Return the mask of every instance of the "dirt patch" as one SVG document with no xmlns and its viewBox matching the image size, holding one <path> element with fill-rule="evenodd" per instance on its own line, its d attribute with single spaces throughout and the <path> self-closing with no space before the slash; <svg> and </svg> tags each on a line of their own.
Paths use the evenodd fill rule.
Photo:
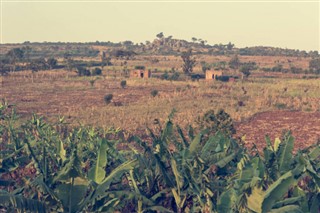
<svg viewBox="0 0 320 213">
<path fill-rule="evenodd" d="M 259 113 L 246 121 L 235 125 L 237 132 L 236 136 L 241 137 L 245 135 L 245 140 L 248 147 L 252 147 L 253 144 L 256 144 L 257 148 L 261 151 L 266 144 L 265 139 L 265 135 L 269 135 L 271 140 L 274 141 L 275 138 L 280 137 L 284 131 L 290 130 L 295 138 L 295 150 L 305 148 L 316 143 L 320 138 L 320 112 L 314 112 L 310 113 L 294 111 L 273 111 L 269 112 Z"/>
</svg>

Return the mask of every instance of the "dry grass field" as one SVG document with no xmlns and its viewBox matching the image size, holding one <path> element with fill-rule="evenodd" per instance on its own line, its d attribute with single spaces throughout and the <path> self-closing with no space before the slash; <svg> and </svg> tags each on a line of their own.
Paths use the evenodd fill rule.
<svg viewBox="0 0 320 213">
<path fill-rule="evenodd" d="M 210 109 L 216 110 L 223 109 L 230 114 L 236 124 L 238 137 L 246 136 L 247 144 L 260 143 L 264 147 L 264 134 L 270 134 L 275 137 L 280 135 L 283 129 L 292 130 L 298 141 L 297 147 L 313 143 L 320 138 L 320 83 L 318 79 L 276 78 L 259 78 L 259 72 L 253 73 L 250 80 L 225 83 L 214 81 L 168 81 L 152 78 L 147 80 L 123 78 L 118 75 L 112 75 L 113 71 L 108 66 L 100 77 L 78 77 L 75 73 L 67 75 L 64 70 L 46 71 L 33 74 L 27 71 L 10 74 L 2 78 L 2 84 L 0 94 L 0 98 L 7 99 L 9 103 L 14 104 L 21 115 L 26 118 L 33 113 L 41 114 L 50 120 L 54 120 L 59 116 L 64 116 L 71 125 L 90 125 L 104 127 L 112 127 L 124 129 L 131 133 L 138 133 L 143 136 L 146 126 L 152 128 L 154 120 L 159 119 L 162 123 L 173 109 L 177 110 L 174 118 L 175 122 L 185 127 L 189 124 L 194 124 L 196 119 Z M 160 69 L 174 65 L 179 68 L 180 59 L 173 56 L 167 57 L 162 56 L 162 60 L 156 65 Z M 149 59 L 141 58 L 133 61 L 131 67 L 135 64 L 146 64 Z M 105 94 L 113 94 L 112 103 L 107 105 L 104 101 Z M 123 88 L 119 85 L 122 80 L 127 80 L 127 87 Z M 159 92 L 155 98 L 151 94 L 152 89 Z M 91 79 L 96 79 L 92 87 L 90 83 Z M 115 67 L 121 61 L 114 61 Z M 273 61 L 279 59 L 267 59 Z"/>
</svg>

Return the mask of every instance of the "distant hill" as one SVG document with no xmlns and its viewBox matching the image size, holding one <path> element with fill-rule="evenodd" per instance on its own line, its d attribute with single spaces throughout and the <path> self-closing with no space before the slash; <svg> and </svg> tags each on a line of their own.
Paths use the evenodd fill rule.
<svg viewBox="0 0 320 213">
<path fill-rule="evenodd" d="M 170 36 L 166 37 L 162 35 L 158 34 L 156 39 L 151 42 L 147 41 L 144 43 L 135 44 L 131 41 L 125 41 L 116 43 L 108 41 L 109 42 L 100 42 L 102 41 L 80 43 L 76 42 L 26 42 L 18 44 L 1 44 L 0 46 L 2 50 L 0 54 L 4 55 L 11 49 L 17 47 L 29 46 L 33 48 L 30 56 L 55 57 L 62 57 L 66 52 L 74 56 L 81 56 L 94 57 L 99 54 L 99 47 L 104 47 L 105 52 L 110 52 L 121 49 L 122 50 L 132 51 L 138 54 L 147 55 L 178 55 L 182 52 L 191 49 L 194 54 L 219 55 L 232 55 L 236 54 L 246 56 L 282 56 L 305 57 L 319 57 L 318 51 L 308 51 L 274 47 L 258 46 L 241 48 L 237 48 L 234 44 L 230 42 L 226 44 L 207 44 L 207 41 L 200 39 L 192 38 L 192 41 L 188 41 L 181 39 L 177 39 Z"/>
</svg>

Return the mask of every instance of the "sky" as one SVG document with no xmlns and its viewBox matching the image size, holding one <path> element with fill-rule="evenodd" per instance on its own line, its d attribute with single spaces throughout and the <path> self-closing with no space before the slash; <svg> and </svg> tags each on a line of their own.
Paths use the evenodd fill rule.
<svg viewBox="0 0 320 213">
<path fill-rule="evenodd" d="M 165 36 L 169 36 L 190 41 L 192 37 L 207 40 L 209 44 L 215 44 L 233 42 L 237 47 L 256 46 L 269 46 L 305 50 L 320 50 L 320 0 L 296 0 L 292 1 L 282 0 L 258 0 L 254 1 L 232 0 L 208 0 L 204 1 L 161 0 L 137 1 L 131 0 L 121 1 L 95 0 L 91 1 L 57 0 L 0 0 L 1 10 L 1 26 L 0 39 L 1 43 L 20 43 L 25 41 L 38 42 L 46 41 L 51 42 L 67 42 L 111 41 L 116 42 L 128 40 L 138 43 L 153 40 L 159 32 L 163 32 Z"/>
</svg>

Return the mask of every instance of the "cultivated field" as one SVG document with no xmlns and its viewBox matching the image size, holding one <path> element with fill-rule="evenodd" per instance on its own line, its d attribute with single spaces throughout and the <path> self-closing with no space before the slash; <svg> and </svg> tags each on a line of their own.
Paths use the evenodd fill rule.
<svg viewBox="0 0 320 213">
<path fill-rule="evenodd" d="M 32 60 L 19 49 L 15 49 L 1 59 L 0 69 L 1 73 L 0 101 L 0 212 L 151 212 L 319 212 L 320 130 L 320 88 L 318 60 L 310 54 L 282 49 L 286 55 L 294 53 L 300 57 L 274 56 L 237 56 L 225 48 L 217 51 L 224 51 L 222 55 L 196 54 L 187 62 L 179 50 L 173 55 L 151 54 L 153 50 L 163 53 L 171 49 L 161 49 L 153 43 L 150 47 L 142 45 L 135 47 L 141 53 L 123 52 L 131 56 L 115 56 L 104 58 L 87 46 L 67 45 L 47 46 L 33 45 L 34 51 Z M 211 70 L 223 70 L 223 75 L 216 80 L 205 80 L 203 71 L 208 65 Z M 129 77 L 129 71 L 144 68 L 152 73 L 152 77 L 147 79 Z M 191 74 L 181 67 L 194 61 L 194 57 L 197 62 Z M 72 47 L 73 55 L 63 51 Z M 93 47 L 107 52 L 104 46 Z M 200 46 L 202 52 L 211 51 Z M 143 48 L 150 49 L 146 54 Z"/>
<path fill-rule="evenodd" d="M 140 79 L 126 78 L 119 76 L 119 71 L 114 73 L 108 66 L 100 77 L 79 77 L 74 74 L 67 75 L 65 70 L 45 71 L 33 74 L 27 71 L 10 74 L 2 78 L 0 97 L 15 105 L 18 112 L 25 118 L 29 117 L 33 112 L 44 116 L 50 120 L 54 120 L 61 116 L 65 116 L 67 122 L 75 126 L 80 125 L 90 125 L 104 127 L 113 127 L 122 129 L 134 134 L 144 135 L 146 127 L 153 128 L 154 119 L 158 119 L 162 123 L 173 109 L 177 109 L 173 120 L 184 128 L 189 124 L 196 125 L 195 121 L 206 112 L 211 109 L 215 110 L 222 109 L 229 113 L 236 124 L 237 136 L 241 137 L 245 135 L 247 144 L 257 143 L 260 149 L 264 146 L 264 135 L 269 133 L 273 137 L 279 137 L 284 129 L 292 131 L 298 142 L 296 148 L 313 144 L 320 136 L 320 83 L 318 79 L 285 78 L 269 78 L 259 77 L 258 72 L 253 73 L 249 80 L 224 83 L 223 82 L 202 80 L 196 81 L 169 81 L 157 79 Z M 113 94 L 112 103 L 107 105 L 104 101 L 105 94 Z M 125 89 L 120 86 L 121 80 L 127 80 L 127 85 Z M 158 90 L 158 95 L 154 97 L 150 93 L 154 90 Z M 93 86 L 89 83 L 91 79 L 95 79 Z"/>
</svg>

